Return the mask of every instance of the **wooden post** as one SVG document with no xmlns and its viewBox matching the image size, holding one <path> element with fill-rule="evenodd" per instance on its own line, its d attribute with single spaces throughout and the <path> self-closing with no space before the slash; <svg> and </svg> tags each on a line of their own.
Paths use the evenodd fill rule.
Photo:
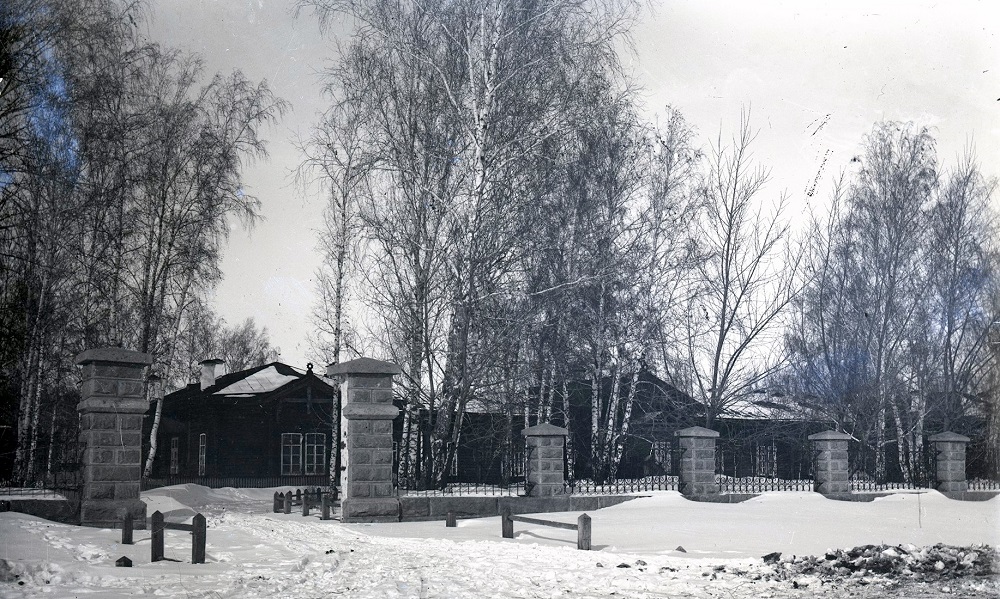
<svg viewBox="0 0 1000 599">
<path fill-rule="evenodd" d="M 302 491 L 301 489 L 297 489 L 295 493 L 295 501 L 297 502 L 301 501 L 302 495 Z"/>
<path fill-rule="evenodd" d="M 164 515 L 159 511 L 155 511 L 151 516 L 151 562 L 161 561 L 164 557 Z"/>
<path fill-rule="evenodd" d="M 330 499 L 328 495 L 324 494 L 321 499 L 321 505 L 322 511 L 321 520 L 330 520 Z"/>
<path fill-rule="evenodd" d="M 284 498 L 283 513 L 286 514 L 290 514 L 291 508 L 292 498 L 292 494 L 290 490 L 284 494 Z"/>
<path fill-rule="evenodd" d="M 280 492 L 274 492 L 273 508 L 273 512 L 278 513 L 282 510 L 282 498 Z"/>
<path fill-rule="evenodd" d="M 192 526 L 192 564 L 201 564 L 205 563 L 207 528 L 206 519 L 200 512 L 193 517 Z"/>
<path fill-rule="evenodd" d="M 310 492 L 307 490 L 304 495 L 302 501 L 302 516 L 308 516 L 310 509 Z"/>
<path fill-rule="evenodd" d="M 577 528 L 578 526 L 578 541 L 577 545 L 579 550 L 590 550 L 592 537 L 591 528 L 591 518 L 585 513 L 578 517 Z"/>
<path fill-rule="evenodd" d="M 455 513 L 452 511 L 448 511 L 446 518 L 446 527 L 456 527 L 457 525 Z"/>
<path fill-rule="evenodd" d="M 503 538 L 514 538 L 513 531 L 513 521 L 511 518 L 511 511 L 509 506 L 505 506 L 501 515 L 502 521 L 502 534 Z"/>
<path fill-rule="evenodd" d="M 131 514 L 126 512 L 123 519 L 122 526 L 122 539 L 121 543 L 124 545 L 129 545 L 133 544 L 133 520 Z"/>
</svg>

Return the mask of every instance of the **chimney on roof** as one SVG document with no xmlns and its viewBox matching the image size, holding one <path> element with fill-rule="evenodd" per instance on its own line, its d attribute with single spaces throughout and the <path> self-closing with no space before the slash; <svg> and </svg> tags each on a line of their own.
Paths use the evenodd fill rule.
<svg viewBox="0 0 1000 599">
<path fill-rule="evenodd" d="M 217 377 L 223 375 L 223 367 L 226 361 L 219 359 L 207 359 L 200 362 L 201 367 L 200 388 L 202 391 L 214 385 Z"/>
</svg>

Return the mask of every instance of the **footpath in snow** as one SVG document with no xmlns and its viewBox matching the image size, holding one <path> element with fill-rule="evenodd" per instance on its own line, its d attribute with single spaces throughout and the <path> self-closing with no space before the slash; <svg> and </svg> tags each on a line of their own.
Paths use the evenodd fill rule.
<svg viewBox="0 0 1000 599">
<path fill-rule="evenodd" d="M 175 597 L 413 597 L 771 597 L 846 596 L 973 597 L 1000 596 L 995 548 L 1000 545 L 1000 497 L 986 502 L 954 502 L 935 492 L 893 495 L 868 503 L 835 502 L 812 493 L 770 493 L 739 504 L 695 503 L 667 491 L 592 513 L 594 552 L 575 550 L 575 532 L 515 522 L 515 539 L 501 539 L 499 517 L 459 521 L 457 528 L 446 528 L 443 522 L 353 525 L 307 517 L 271 513 L 272 490 L 218 489 L 184 485 L 143 493 L 150 513 L 159 509 L 171 521 L 188 521 L 198 511 L 208 516 L 207 564 L 190 565 L 190 534 L 166 531 L 166 556 L 178 561 L 149 563 L 149 532 L 136 530 L 136 545 L 121 546 L 120 531 L 67 526 L 16 513 L 0 513 L 0 597 L 128 597 L 140 595 Z M 572 523 L 580 513 L 559 513 L 543 517 Z M 133 568 L 115 568 L 114 561 L 124 555 L 133 560 Z M 866 545 L 879 545 L 851 552 L 838 551 Z M 942 542 L 960 549 L 929 547 Z"/>
</svg>

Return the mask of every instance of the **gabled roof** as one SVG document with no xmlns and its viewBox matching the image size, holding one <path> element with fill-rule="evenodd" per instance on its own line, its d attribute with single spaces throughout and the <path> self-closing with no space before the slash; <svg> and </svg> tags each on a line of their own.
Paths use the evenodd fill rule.
<svg viewBox="0 0 1000 599">
<path fill-rule="evenodd" d="M 766 399 L 748 399 L 744 398 L 733 401 L 724 407 L 718 417 L 722 419 L 737 420 L 768 420 L 803 421 L 812 420 L 806 409 L 801 405 L 793 401 L 777 401 Z"/>
<path fill-rule="evenodd" d="M 217 377 L 215 384 L 202 391 L 199 383 L 190 384 L 186 387 L 169 394 L 168 398 L 175 400 L 197 397 L 240 398 L 260 397 L 286 390 L 294 386 L 300 387 L 308 383 L 318 384 L 327 387 L 332 394 L 335 390 L 330 383 L 313 374 L 311 369 L 304 373 L 286 364 L 279 362 L 271 363 Z"/>
</svg>

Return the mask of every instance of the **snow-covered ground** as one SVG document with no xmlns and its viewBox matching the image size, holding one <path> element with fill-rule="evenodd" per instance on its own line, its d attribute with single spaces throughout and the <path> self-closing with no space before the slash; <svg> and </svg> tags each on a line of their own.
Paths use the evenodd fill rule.
<svg viewBox="0 0 1000 599">
<path fill-rule="evenodd" d="M 836 502 L 808 492 L 769 493 L 740 504 L 691 503 L 675 492 L 663 492 L 592 513 L 594 552 L 575 550 L 575 532 L 515 522 L 515 539 L 501 539 L 499 517 L 459 521 L 457 528 L 446 528 L 443 522 L 355 525 L 270 512 L 273 490 L 218 489 L 184 485 L 143 493 L 151 513 L 159 509 L 169 520 L 187 521 L 198 511 L 208 516 L 208 564 L 190 565 L 190 534 L 176 531 L 166 532 L 166 556 L 178 561 L 149 563 L 149 532 L 135 531 L 136 545 L 121 546 L 119 531 L 68 526 L 17 513 L 0 513 L 0 597 L 129 597 L 135 595 L 191 597 L 414 597 L 712 597 L 863 596 L 958 597 L 997 596 L 1000 589 L 996 576 L 949 579 L 886 580 L 856 572 L 853 577 L 775 577 L 784 564 L 766 564 L 760 557 L 769 553 L 822 556 L 826 550 L 872 544 L 928 546 L 936 543 L 1000 545 L 1000 497 L 986 502 L 957 502 L 934 492 L 892 495 L 869 503 Z M 542 517 L 573 523 L 579 513 L 559 513 Z M 122 555 L 131 558 L 134 568 L 116 568 L 113 562 Z"/>
</svg>

